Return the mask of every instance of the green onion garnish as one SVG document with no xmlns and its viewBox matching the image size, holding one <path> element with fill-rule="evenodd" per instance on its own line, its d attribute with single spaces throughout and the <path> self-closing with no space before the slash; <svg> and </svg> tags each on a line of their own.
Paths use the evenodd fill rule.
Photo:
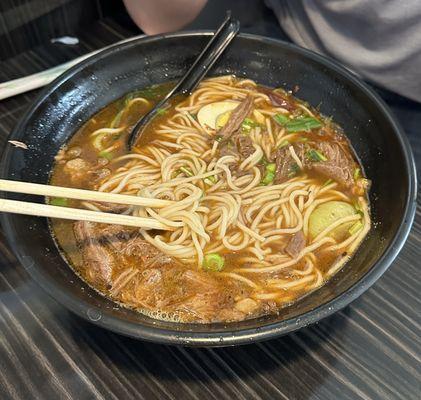
<svg viewBox="0 0 421 400">
<path fill-rule="evenodd" d="M 165 115 L 167 112 L 167 110 L 162 108 L 158 108 L 160 109 L 157 109 L 156 113 L 159 115 Z"/>
<path fill-rule="evenodd" d="M 284 126 L 291 120 L 286 116 L 282 114 L 277 114 L 273 116 L 273 118 L 279 125 Z"/>
<path fill-rule="evenodd" d="M 190 168 L 184 167 L 180 167 L 179 170 L 185 174 L 190 177 L 194 176 L 194 174 Z"/>
<path fill-rule="evenodd" d="M 361 221 L 357 221 L 354 225 L 353 224 L 349 230 L 349 233 L 352 235 L 356 234 L 361 228 L 362 230 L 363 224 Z"/>
<path fill-rule="evenodd" d="M 66 207 L 68 204 L 68 199 L 66 198 L 54 198 L 50 200 L 50 204 L 55 206 L 59 206 Z"/>
<path fill-rule="evenodd" d="M 301 117 L 290 120 L 287 116 L 281 114 L 277 114 L 272 118 L 280 125 L 286 127 L 287 131 L 292 133 L 296 132 L 307 131 L 307 132 L 313 129 L 322 127 L 322 123 L 317 119 L 313 117 Z"/>
<path fill-rule="evenodd" d="M 258 126 L 258 124 L 256 122 L 249 118 L 245 118 L 242 124 L 242 128 L 243 130 L 248 132 L 249 131 L 254 127 Z"/>
<path fill-rule="evenodd" d="M 275 173 L 268 171 L 267 171 L 264 176 L 261 182 L 261 185 L 265 185 L 265 186 L 273 182 L 273 181 L 275 177 Z"/>
<path fill-rule="evenodd" d="M 306 117 L 302 118 L 298 118 L 287 123 L 286 126 L 288 132 L 292 132 L 309 131 L 312 129 L 318 128 L 322 127 L 322 123 L 318 120 L 316 118 L 310 117 Z"/>
<path fill-rule="evenodd" d="M 225 263 L 224 257 L 220 255 L 217 253 L 209 253 L 204 256 L 204 259 L 202 265 L 204 269 L 208 271 L 217 272 L 221 271 L 224 267 L 224 263 Z"/>
<path fill-rule="evenodd" d="M 113 154 L 110 152 L 104 151 L 104 150 L 98 153 L 99 156 L 108 160 L 111 160 L 113 158 Z"/>
<path fill-rule="evenodd" d="M 266 171 L 271 172 L 273 172 L 274 173 L 276 169 L 276 164 L 274 163 L 270 163 L 266 165 Z"/>
<path fill-rule="evenodd" d="M 216 183 L 217 181 L 217 177 L 215 175 L 211 175 L 213 176 L 210 176 L 206 178 L 205 177 L 203 181 L 207 184 L 211 186 L 212 185 Z"/>
<path fill-rule="evenodd" d="M 306 154 L 308 158 L 312 161 L 318 162 L 319 161 L 327 161 L 327 158 L 320 152 L 314 149 L 310 149 Z"/>
</svg>

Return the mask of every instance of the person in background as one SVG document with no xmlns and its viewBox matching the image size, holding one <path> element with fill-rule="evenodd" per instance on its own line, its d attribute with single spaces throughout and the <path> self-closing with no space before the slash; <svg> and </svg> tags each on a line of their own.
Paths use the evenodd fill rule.
<svg viewBox="0 0 421 400">
<path fill-rule="evenodd" d="M 389 90 L 421 103 L 421 0 L 395 0 L 268 0 L 264 2 L 267 8 L 261 6 L 264 0 L 123 0 L 130 15 L 136 24 L 147 34 L 156 34 L 183 29 L 215 28 L 221 21 L 225 10 L 231 9 L 235 17 L 240 19 L 242 30 L 283 38 L 287 37 L 298 45 L 335 58 L 363 77 Z M 274 15 L 281 28 L 274 27 Z"/>
</svg>

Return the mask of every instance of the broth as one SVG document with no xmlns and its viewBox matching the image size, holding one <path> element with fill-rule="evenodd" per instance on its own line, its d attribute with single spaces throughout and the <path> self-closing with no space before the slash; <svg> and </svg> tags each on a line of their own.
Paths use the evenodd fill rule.
<svg viewBox="0 0 421 400">
<path fill-rule="evenodd" d="M 180 209 L 148 209 L 82 202 L 69 199 L 52 199 L 53 204 L 157 218 L 172 226 L 171 231 L 148 231 L 102 224 L 81 223 L 54 219 L 51 225 L 58 244 L 77 273 L 94 288 L 111 299 L 157 318 L 186 322 L 236 321 L 276 312 L 319 287 L 343 266 L 364 238 L 370 227 L 367 197 L 368 183 L 348 141 L 338 126 L 309 106 L 286 92 L 257 85 L 250 80 L 226 76 L 205 80 L 188 99 L 177 98 L 149 124 L 132 153 L 126 150 L 127 136 L 133 126 L 172 86 L 166 84 L 131 93 L 104 108 L 85 124 L 59 153 L 51 177 L 51 184 L 55 185 L 152 197 L 174 200 Z"/>
</svg>

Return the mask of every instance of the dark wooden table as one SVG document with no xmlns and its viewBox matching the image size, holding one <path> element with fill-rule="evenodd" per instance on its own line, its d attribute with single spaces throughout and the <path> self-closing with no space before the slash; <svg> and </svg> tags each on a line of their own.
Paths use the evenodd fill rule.
<svg viewBox="0 0 421 400">
<path fill-rule="evenodd" d="M 391 267 L 371 289 L 344 310 L 317 324 L 285 337 L 262 343 L 233 348 L 205 349 L 171 347 L 146 343 L 123 337 L 96 327 L 73 315 L 43 292 L 30 278 L 4 243 L 4 238 L 0 235 L 0 399 L 94 399 L 261 399 L 420 399 L 421 387 L 420 343 L 421 279 L 420 273 L 421 253 L 421 203 L 419 198 L 415 224 L 401 253 Z M 81 42 L 77 47 L 68 48 L 62 45 L 48 45 L 31 50 L 0 64 L 0 82 L 32 73 L 134 34 L 113 22 L 105 20 L 90 27 L 89 32 L 80 35 Z M 406 130 L 412 144 L 418 164 L 421 160 L 421 106 L 393 95 L 382 93 Z M 0 149 L 6 145 L 6 137 L 37 93 L 31 92 L 0 102 Z"/>
</svg>

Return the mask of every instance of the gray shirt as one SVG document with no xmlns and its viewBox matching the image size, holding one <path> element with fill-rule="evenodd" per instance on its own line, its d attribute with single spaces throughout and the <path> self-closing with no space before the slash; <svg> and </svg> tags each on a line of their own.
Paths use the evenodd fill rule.
<svg viewBox="0 0 421 400">
<path fill-rule="evenodd" d="M 417 101 L 421 102 L 421 0 L 266 0 L 267 5 L 273 9 L 282 27 L 294 42 L 302 46 L 337 59 L 362 76 L 390 90 Z"/>
</svg>

